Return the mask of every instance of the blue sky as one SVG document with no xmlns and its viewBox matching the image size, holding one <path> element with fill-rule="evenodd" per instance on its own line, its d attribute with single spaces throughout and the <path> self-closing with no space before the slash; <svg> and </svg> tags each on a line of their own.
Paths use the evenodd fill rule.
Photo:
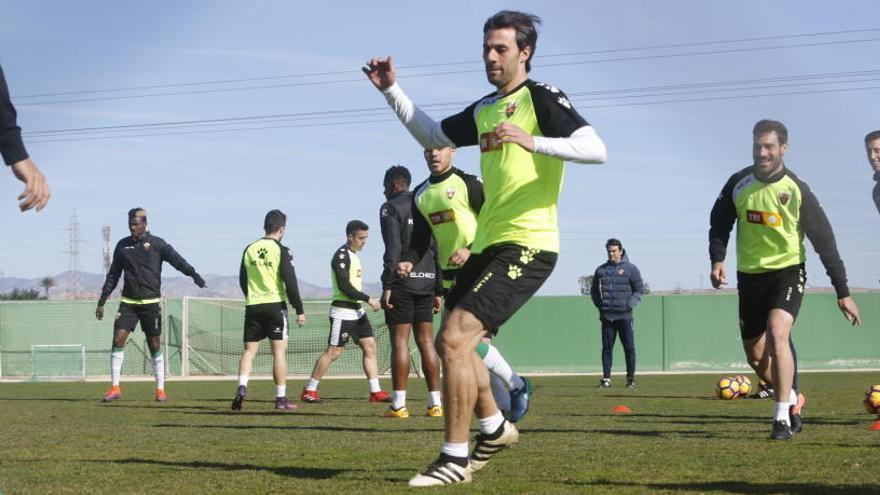
<svg viewBox="0 0 880 495">
<path fill-rule="evenodd" d="M 362 256 L 368 280 L 379 280 L 382 244 L 378 227 L 382 172 L 391 164 L 405 163 L 418 181 L 427 175 L 420 150 L 358 69 L 370 56 L 394 55 L 401 85 L 419 105 L 444 104 L 428 111 L 439 120 L 492 90 L 480 69 L 481 29 L 484 19 L 501 8 L 524 9 L 544 18 L 531 77 L 561 87 L 608 144 L 609 162 L 601 166 L 568 165 L 560 207 L 562 246 L 557 269 L 542 290 L 542 294 L 577 294 L 577 276 L 591 273 L 604 259 L 604 240 L 618 236 L 653 289 L 708 287 L 707 229 L 709 209 L 727 177 L 751 161 L 751 126 L 765 116 L 785 122 L 790 132 L 789 167 L 810 184 L 830 216 L 853 287 L 876 287 L 880 271 L 880 222 L 869 195 L 873 184 L 862 141 L 866 132 L 877 128 L 880 30 L 875 30 L 880 7 L 876 2 L 782 2 L 760 3 L 677 1 L 590 2 L 449 2 L 428 5 L 416 2 L 355 3 L 191 1 L 125 2 L 4 1 L 0 25 L 0 56 L 32 157 L 46 173 L 53 193 L 49 208 L 38 214 L 18 214 L 14 199 L 21 187 L 9 174 L 0 181 L 0 269 L 6 276 L 35 277 L 58 273 L 68 268 L 68 224 L 75 208 L 82 228 L 81 269 L 101 272 L 101 225 L 111 225 L 113 243 L 127 234 L 125 212 L 134 205 L 147 208 L 152 232 L 168 240 L 203 274 L 235 275 L 243 246 L 260 236 L 263 214 L 278 207 L 289 214 L 291 229 L 284 242 L 292 247 L 300 278 L 329 287 L 329 255 L 344 241 L 343 228 L 348 219 L 360 218 L 375 228 Z M 226 123 L 55 133 L 49 131 L 272 115 L 285 116 L 233 126 Z M 808 284 L 818 288 L 830 285 L 810 246 Z M 464 148 L 457 156 L 458 167 L 478 173 L 478 153 Z M 331 110 L 337 114 L 290 115 Z"/>
</svg>

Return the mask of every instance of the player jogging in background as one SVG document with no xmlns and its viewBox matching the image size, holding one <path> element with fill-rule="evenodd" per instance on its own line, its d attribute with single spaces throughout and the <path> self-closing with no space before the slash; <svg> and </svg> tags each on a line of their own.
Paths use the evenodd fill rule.
<svg viewBox="0 0 880 495">
<path fill-rule="evenodd" d="M 273 358 L 273 375 L 275 386 L 275 409 L 290 410 L 298 407 L 289 401 L 286 395 L 286 355 L 288 340 L 288 309 L 285 301 L 290 302 L 297 314 L 297 323 L 301 328 L 306 321 L 292 257 L 288 248 L 280 243 L 286 232 L 286 215 L 279 210 L 270 210 L 264 218 L 264 237 L 248 245 L 243 254 L 240 266 L 239 282 L 246 299 L 244 331 L 244 349 L 240 360 L 238 388 L 231 406 L 232 411 L 241 410 L 247 391 L 248 381 L 253 361 L 260 347 L 260 341 L 267 337 L 270 341 Z"/>
<path fill-rule="evenodd" d="M 398 267 L 399 275 L 404 276 L 428 248 L 433 237 L 436 244 L 442 271 L 444 291 L 450 290 L 459 271 L 470 256 L 470 246 L 477 230 L 477 218 L 484 201 L 483 186 L 479 179 L 454 167 L 453 162 L 456 149 L 449 147 L 424 150 L 424 157 L 430 173 L 429 178 L 414 188 L 413 207 L 420 213 L 414 217 L 410 250 Z M 528 379 L 519 376 L 496 348 L 491 343 L 491 338 L 498 329 L 492 329 L 475 348 L 490 372 L 490 385 L 497 405 L 507 419 L 517 422 L 527 413 L 531 394 L 531 385 Z"/>
<path fill-rule="evenodd" d="M 166 262 L 185 275 L 191 277 L 198 287 L 205 288 L 206 282 L 187 261 L 169 244 L 161 238 L 153 235 L 148 231 L 147 214 L 143 208 L 134 208 L 128 211 L 128 224 L 131 235 L 120 240 L 115 247 L 112 259 L 95 313 L 97 320 L 103 320 L 106 300 L 118 284 L 120 276 L 124 273 L 124 281 L 121 300 L 115 319 L 111 358 L 111 388 L 102 396 L 105 403 L 121 398 L 120 378 L 124 356 L 124 346 L 129 335 L 139 323 L 146 336 L 146 340 L 151 356 L 156 385 L 155 399 L 163 403 L 167 398 L 164 388 L 165 364 L 160 345 L 161 325 L 160 291 L 162 264 Z"/>
<path fill-rule="evenodd" d="M 335 251 L 330 263 L 333 294 L 329 315 L 330 323 L 330 333 L 326 350 L 317 359 L 310 378 L 299 397 L 301 401 L 311 403 L 323 402 L 317 390 L 320 381 L 333 362 L 340 357 L 349 338 L 353 338 L 363 351 L 362 365 L 369 384 L 370 393 L 369 398 L 370 402 L 391 402 L 391 396 L 381 389 L 378 376 L 377 349 L 372 327 L 361 305 L 361 301 L 367 302 L 373 311 L 379 311 L 380 301 L 362 292 L 363 272 L 357 253 L 362 250 L 367 240 L 369 227 L 363 221 L 353 220 L 346 225 L 347 242 Z"/>
<path fill-rule="evenodd" d="M 385 311 L 385 320 L 389 330 L 392 348 L 392 404 L 382 415 L 389 418 L 409 418 L 409 411 L 406 405 L 407 383 L 410 370 L 410 330 L 413 330 L 429 395 L 426 415 L 430 417 L 443 417 L 440 387 L 440 366 L 434 343 L 433 321 L 435 312 L 439 312 L 442 290 L 435 250 L 431 247 L 416 260 L 415 268 L 402 277 L 398 276 L 398 265 L 402 257 L 409 248 L 413 222 L 412 194 L 409 190 L 411 179 L 410 171 L 404 166 L 396 165 L 387 170 L 383 179 L 384 194 L 387 200 L 380 208 L 381 231 L 384 245 L 382 283 L 384 288 L 381 303 Z"/>
<path fill-rule="evenodd" d="M 519 434 L 513 423 L 504 419 L 492 396 L 487 369 L 475 351 L 486 331 L 499 328 L 539 289 L 555 267 L 559 243 L 556 208 L 563 178 L 563 160 L 597 164 L 606 161 L 606 148 L 591 126 L 576 112 L 565 95 L 554 87 L 528 79 L 530 60 L 536 48 L 538 17 L 518 12 L 502 11 L 487 20 L 483 29 L 483 58 L 486 76 L 496 90 L 467 107 L 464 111 L 437 123 L 414 105 L 397 83 L 392 57 L 370 60 L 364 70 L 412 135 L 426 149 L 480 145 L 485 197 L 469 259 L 461 269 L 445 301 L 449 312 L 436 342 L 444 368 L 443 393 L 446 417 L 444 441 L 438 459 L 410 480 L 410 486 L 429 486 L 471 482 L 473 472 L 483 468 L 493 455 L 518 441 Z M 476 413 L 480 430 L 470 457 L 468 438 L 472 412 Z"/>
<path fill-rule="evenodd" d="M 11 101 L 3 71 L 0 66 L 0 155 L 16 177 L 25 184 L 25 189 L 18 197 L 20 211 L 26 211 L 33 208 L 38 212 L 45 207 L 50 197 L 50 192 L 45 177 L 29 157 L 21 137 L 21 130 L 16 121 L 17 113 Z"/>
<path fill-rule="evenodd" d="M 740 331 L 747 360 L 759 377 L 774 386 L 776 409 L 770 439 L 789 439 L 803 428 L 801 413 L 805 400 L 794 382 L 796 371 L 791 330 L 800 308 L 806 281 L 804 235 L 810 240 L 834 286 L 841 312 L 854 325 L 860 324 L 858 307 L 849 292 L 844 264 L 839 255 L 831 225 L 816 197 L 807 185 L 785 166 L 783 158 L 788 148 L 788 131 L 781 122 L 761 120 L 753 128 L 753 164 L 733 174 L 724 186 L 711 211 L 709 238 L 712 283 L 716 289 L 727 283 L 725 260 L 728 241 L 732 227 L 736 223 L 737 274 Z"/>
</svg>

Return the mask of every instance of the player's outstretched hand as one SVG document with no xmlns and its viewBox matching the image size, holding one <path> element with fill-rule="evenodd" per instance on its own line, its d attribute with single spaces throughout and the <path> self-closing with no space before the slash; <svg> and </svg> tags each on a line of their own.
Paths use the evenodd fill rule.
<svg viewBox="0 0 880 495">
<path fill-rule="evenodd" d="M 198 287 L 202 288 L 206 288 L 206 283 L 204 279 L 197 273 L 194 273 L 192 277 L 194 282 Z"/>
<path fill-rule="evenodd" d="M 13 173 L 19 180 L 25 184 L 25 188 L 17 198 L 20 202 L 19 207 L 22 212 L 32 209 L 39 211 L 43 209 L 48 202 L 50 195 L 49 187 L 44 176 L 30 158 L 14 163 L 11 167 Z"/>
<path fill-rule="evenodd" d="M 391 56 L 384 58 L 373 58 L 362 67 L 362 70 L 378 90 L 384 90 L 393 85 L 396 80 L 396 74 Z"/>
<path fill-rule="evenodd" d="M 726 270 L 724 262 L 714 262 L 711 269 L 710 278 L 712 284 L 714 288 L 718 289 L 722 286 L 727 284 Z"/>
<path fill-rule="evenodd" d="M 97 306 L 95 313 L 97 320 L 102 320 L 104 315 L 104 307 L 102 306 Z"/>
<path fill-rule="evenodd" d="M 296 320 L 297 324 L 300 328 L 304 326 L 306 322 L 306 318 L 305 314 L 298 314 Z"/>
<path fill-rule="evenodd" d="M 858 308 L 854 300 L 850 295 L 844 298 L 838 299 L 838 305 L 845 318 L 854 326 L 859 326 L 861 322 Z"/>
</svg>

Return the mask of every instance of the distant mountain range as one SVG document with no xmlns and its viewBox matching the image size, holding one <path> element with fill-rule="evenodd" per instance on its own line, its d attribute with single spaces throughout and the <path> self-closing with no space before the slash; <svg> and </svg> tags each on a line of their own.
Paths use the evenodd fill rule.
<svg viewBox="0 0 880 495">
<path fill-rule="evenodd" d="M 165 297 L 174 299 L 189 296 L 243 299 L 237 276 L 205 275 L 207 289 L 199 289 L 189 277 L 171 277 L 162 279 L 162 292 Z M 98 299 L 106 276 L 100 274 L 80 272 L 78 299 Z M 48 290 L 50 300 L 65 300 L 74 298 L 72 285 L 73 273 L 68 271 L 52 276 L 56 285 Z M 36 289 L 44 293 L 41 283 L 43 277 L 31 279 L 6 277 L 0 279 L 0 292 L 5 293 L 16 289 Z M 330 299 L 333 289 L 316 285 L 300 279 L 298 283 L 302 299 Z M 377 297 L 381 292 L 381 283 L 364 283 L 364 289 L 366 293 Z M 111 298 L 118 298 L 122 287 L 121 279 Z"/>
</svg>

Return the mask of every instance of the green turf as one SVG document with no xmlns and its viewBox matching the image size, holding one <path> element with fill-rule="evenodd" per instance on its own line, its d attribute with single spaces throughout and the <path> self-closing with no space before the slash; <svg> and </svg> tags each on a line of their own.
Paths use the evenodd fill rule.
<svg viewBox="0 0 880 495">
<path fill-rule="evenodd" d="M 98 383 L 0 384 L 0 493 L 321 493 L 407 493 L 406 480 L 436 457 L 442 434 L 442 420 L 424 417 L 425 395 L 423 382 L 412 380 L 409 405 L 413 417 L 403 420 L 378 417 L 386 405 L 368 403 L 365 380 L 326 380 L 320 390 L 331 401 L 320 405 L 304 404 L 294 412 L 273 411 L 271 382 L 252 382 L 244 411 L 232 414 L 227 410 L 236 385 L 232 382 L 169 382 L 169 402 L 153 403 L 151 383 L 123 383 L 124 399 L 106 405 L 98 400 L 107 385 Z M 860 403 L 865 387 L 880 380 L 877 373 L 802 374 L 803 388 L 807 395 L 804 432 L 786 443 L 766 440 L 774 404 L 769 400 L 721 401 L 712 397 L 716 375 L 640 376 L 636 390 L 622 389 L 619 377 L 610 390 L 595 389 L 597 377 L 537 377 L 532 412 L 520 423 L 521 443 L 497 456 L 469 485 L 443 488 L 448 493 L 757 493 L 854 494 L 879 493 L 880 431 L 866 430 L 876 417 L 866 413 Z M 632 414 L 612 414 L 615 405 L 627 405 Z M 290 383 L 292 393 L 302 383 Z"/>
</svg>

